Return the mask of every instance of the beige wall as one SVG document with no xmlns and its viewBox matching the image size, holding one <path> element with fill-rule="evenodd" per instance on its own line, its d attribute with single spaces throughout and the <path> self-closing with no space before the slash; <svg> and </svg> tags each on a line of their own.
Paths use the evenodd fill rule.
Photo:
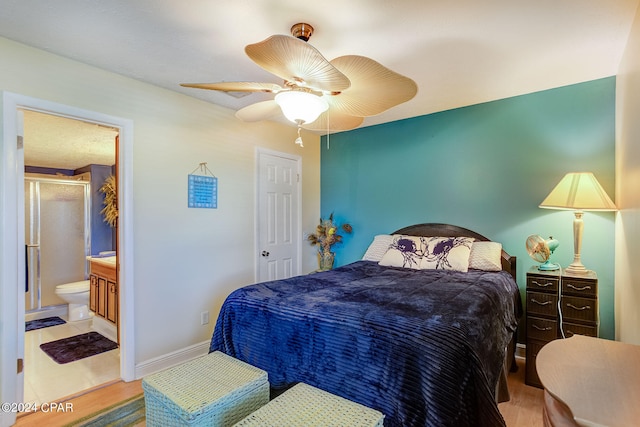
<svg viewBox="0 0 640 427">
<path fill-rule="evenodd" d="M 134 275 L 135 359 L 138 364 L 210 339 L 220 305 L 231 290 L 254 281 L 254 263 L 255 162 L 257 147 L 299 155 L 302 159 L 302 232 L 315 229 L 320 210 L 320 149 L 318 136 L 305 134 L 305 146 L 302 150 L 292 142 L 296 135 L 295 128 L 268 122 L 249 124 L 237 121 L 233 111 L 164 89 L 102 70 L 0 38 L 0 90 L 132 120 L 134 129 L 133 154 Z M 187 177 L 201 162 L 206 162 L 219 181 L 218 209 L 187 209 Z M 302 272 L 316 269 L 315 251 L 302 242 Z M 210 310 L 210 325 L 200 326 L 200 312 Z"/>
<path fill-rule="evenodd" d="M 617 217 L 616 226 L 615 312 L 616 322 L 616 340 L 640 345 L 640 269 L 637 263 L 640 259 L 640 78 L 640 9 L 638 9 L 617 79 L 616 110 L 617 129 L 616 152 L 616 200 L 620 210 Z"/>
</svg>

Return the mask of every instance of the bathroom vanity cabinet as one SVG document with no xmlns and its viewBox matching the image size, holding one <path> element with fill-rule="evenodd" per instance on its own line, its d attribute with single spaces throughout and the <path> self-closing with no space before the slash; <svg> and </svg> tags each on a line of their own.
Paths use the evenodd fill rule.
<svg viewBox="0 0 640 427">
<path fill-rule="evenodd" d="M 116 266 L 115 262 L 102 261 L 101 259 L 92 259 L 90 262 L 90 310 L 99 316 L 107 320 L 117 326 L 118 324 L 119 301 L 118 294 L 118 288 Z"/>
</svg>

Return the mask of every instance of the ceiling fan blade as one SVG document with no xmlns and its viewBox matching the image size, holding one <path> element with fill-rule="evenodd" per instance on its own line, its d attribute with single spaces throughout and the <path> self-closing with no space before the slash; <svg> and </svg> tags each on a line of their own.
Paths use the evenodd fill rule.
<svg viewBox="0 0 640 427">
<path fill-rule="evenodd" d="M 217 83 L 182 83 L 181 86 L 185 87 L 232 92 L 272 92 L 276 93 L 284 89 L 280 85 L 269 83 L 245 82 L 219 82 Z"/>
<path fill-rule="evenodd" d="M 344 131 L 354 129 L 361 125 L 364 119 L 363 117 L 357 117 L 341 113 L 330 107 L 330 108 L 319 116 L 314 122 L 302 125 L 303 128 L 308 130 L 321 132 L 334 131 Z"/>
<path fill-rule="evenodd" d="M 237 111 L 235 115 L 238 118 L 246 122 L 252 122 L 264 120 L 276 120 L 283 116 L 280 108 L 274 100 L 268 100 L 249 105 Z"/>
<path fill-rule="evenodd" d="M 325 97 L 331 99 L 331 105 L 344 114 L 365 117 L 379 114 L 397 105 L 409 101 L 417 94 L 417 86 L 414 81 L 387 68 L 370 58 L 354 55 L 347 55 L 335 59 L 330 62 L 343 73 L 349 77 L 351 84 L 350 88 L 342 93 L 331 97 Z"/>
<path fill-rule="evenodd" d="M 247 45 L 245 49 L 246 54 L 257 64 L 264 69 L 288 82 L 292 82 L 304 87 L 326 92 L 340 92 L 350 87 L 350 80 L 341 72 L 322 56 L 320 52 L 312 46 L 297 38 L 284 35 L 274 35 L 258 43 Z"/>
</svg>

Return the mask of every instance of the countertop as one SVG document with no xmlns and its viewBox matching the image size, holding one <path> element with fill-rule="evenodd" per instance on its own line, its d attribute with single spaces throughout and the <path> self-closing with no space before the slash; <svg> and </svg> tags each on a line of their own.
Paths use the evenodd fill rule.
<svg viewBox="0 0 640 427">
<path fill-rule="evenodd" d="M 99 264 L 108 267 L 114 267 L 115 269 L 116 263 L 116 256 L 100 257 L 98 257 L 88 256 L 87 259 L 89 262 Z"/>
</svg>

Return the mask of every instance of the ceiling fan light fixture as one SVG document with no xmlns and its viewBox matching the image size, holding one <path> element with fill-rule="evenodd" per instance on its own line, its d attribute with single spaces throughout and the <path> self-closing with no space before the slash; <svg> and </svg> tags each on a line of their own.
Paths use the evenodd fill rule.
<svg viewBox="0 0 640 427">
<path fill-rule="evenodd" d="M 227 92 L 237 96 L 234 92 L 250 93 L 263 92 L 273 94 L 275 98 L 245 106 L 236 112 L 236 117 L 244 121 L 277 120 L 284 116 L 288 120 L 311 131 L 340 131 L 354 129 L 361 125 L 365 117 L 376 116 L 393 107 L 410 100 L 416 95 L 418 88 L 414 81 L 391 70 L 372 59 L 358 55 L 345 55 L 329 61 L 314 47 L 306 42 L 314 31 L 312 26 L 301 21 L 291 27 L 291 36 L 280 34 L 273 35 L 260 42 L 245 45 L 245 53 L 256 64 L 283 81 L 284 85 L 271 83 L 249 82 L 184 83 L 180 86 Z M 331 124 L 326 112 L 331 104 Z"/>
<path fill-rule="evenodd" d="M 285 117 L 289 120 L 299 125 L 313 122 L 325 111 L 328 109 L 328 104 L 325 99 L 316 95 L 307 92 L 297 91 L 279 92 L 275 97 L 275 101 L 280 107 Z"/>
</svg>

